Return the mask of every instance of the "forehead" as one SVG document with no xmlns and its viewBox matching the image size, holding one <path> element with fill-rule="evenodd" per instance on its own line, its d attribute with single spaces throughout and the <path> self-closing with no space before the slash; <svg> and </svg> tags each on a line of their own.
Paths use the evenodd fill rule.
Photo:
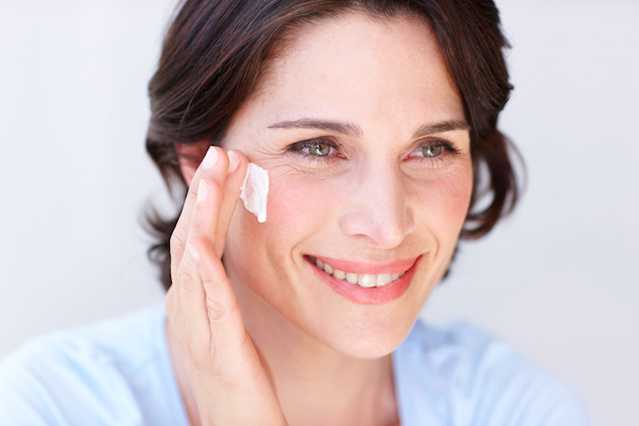
<svg viewBox="0 0 639 426">
<path fill-rule="evenodd" d="M 399 16 L 376 21 L 362 13 L 349 13 L 336 18 L 327 19 L 301 27 L 285 50 L 269 64 L 269 71 L 260 84 L 260 88 L 242 109 L 255 121 L 291 120 L 304 116 L 343 119 L 360 123 L 364 129 L 374 123 L 390 125 L 396 124 L 410 126 L 417 123 L 457 118 L 463 120 L 463 110 L 457 90 L 447 71 L 443 56 L 428 23 L 417 16 Z"/>
</svg>

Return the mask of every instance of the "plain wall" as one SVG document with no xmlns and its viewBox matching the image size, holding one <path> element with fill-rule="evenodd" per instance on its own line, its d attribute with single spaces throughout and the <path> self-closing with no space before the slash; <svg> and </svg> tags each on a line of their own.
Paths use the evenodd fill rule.
<svg viewBox="0 0 639 426">
<path fill-rule="evenodd" d="M 639 33 L 636 29 L 639 3 L 633 0 L 604 2 L 571 0 L 561 2 L 499 1 L 506 33 L 513 46 L 508 56 L 515 92 L 500 121 L 502 129 L 514 139 L 526 159 L 529 173 L 528 189 L 517 212 L 483 241 L 463 244 L 450 280 L 436 290 L 422 313 L 430 321 L 466 318 L 507 341 L 579 391 L 589 405 L 595 424 L 639 424 L 635 408 L 639 378 L 639 281 L 634 263 L 638 253 L 639 155 L 636 132 L 639 90 Z M 0 249 L 0 357 L 30 337 L 57 329 L 119 315 L 161 300 L 163 293 L 144 254 L 149 240 L 137 223 L 139 213 L 146 196 L 169 206 L 162 181 L 144 151 L 144 137 L 149 114 L 146 87 L 158 57 L 162 33 L 173 6 L 173 1 L 115 2 L 0 2 L 0 122 L 3 243 Z"/>
</svg>

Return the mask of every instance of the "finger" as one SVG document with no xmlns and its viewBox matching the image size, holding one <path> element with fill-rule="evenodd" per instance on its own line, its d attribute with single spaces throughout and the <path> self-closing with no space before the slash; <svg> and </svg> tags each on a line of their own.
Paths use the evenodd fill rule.
<svg viewBox="0 0 639 426">
<path fill-rule="evenodd" d="M 209 328 L 209 322 L 206 310 L 206 297 L 198 269 L 199 256 L 195 254 L 194 247 L 187 244 L 186 249 L 179 266 L 177 274 L 178 284 L 170 287 L 169 291 L 175 290 L 175 309 L 173 316 L 175 323 L 176 331 L 183 346 L 189 353 L 189 359 L 193 360 L 194 366 L 199 369 L 206 369 L 209 354 L 208 349 L 210 345 L 211 334 Z"/>
<path fill-rule="evenodd" d="M 177 322 L 186 347 L 190 352 L 190 357 L 195 364 L 196 368 L 206 369 L 210 361 L 211 354 L 209 350 L 212 337 L 209 321 L 209 316 L 206 293 L 204 289 L 199 268 L 200 262 L 215 262 L 216 258 L 210 258 L 202 254 L 201 246 L 206 247 L 207 244 L 198 244 L 199 241 L 208 240 L 210 245 L 210 239 L 207 234 L 211 227 L 215 225 L 217 218 L 211 212 L 215 210 L 220 201 L 221 193 L 214 181 L 210 183 L 205 179 L 203 170 L 196 187 L 196 199 L 190 207 L 191 213 L 185 248 L 177 272 L 177 289 L 178 309 Z M 223 281 L 223 277 L 216 277 L 217 282 Z"/>
<path fill-rule="evenodd" d="M 176 225 L 170 239 L 171 274 L 173 277 L 176 272 L 181 261 L 185 248 L 189 230 L 193 207 L 196 201 L 197 187 L 199 181 L 205 169 L 206 162 L 216 160 L 218 167 L 224 170 L 223 174 L 225 177 L 228 164 L 228 159 L 226 155 L 219 155 L 221 148 L 213 146 L 210 146 L 202 161 L 196 170 L 193 176 L 185 199 L 184 204 Z"/>
<path fill-rule="evenodd" d="M 205 303 L 208 319 L 208 327 L 210 331 L 210 338 L 206 341 L 208 353 L 213 355 L 210 367 L 215 375 L 224 377 L 228 380 L 246 374 L 245 369 L 252 361 L 246 352 L 247 342 L 247 336 L 240 308 L 222 263 L 215 255 L 214 248 L 210 245 L 198 241 L 193 244 L 201 255 L 197 266 L 204 291 Z"/>
<path fill-rule="evenodd" d="M 196 231 L 198 239 L 205 238 L 211 245 L 215 241 L 216 227 L 220 212 L 223 196 L 223 192 L 228 172 L 229 159 L 225 151 L 219 147 L 211 146 L 197 171 L 197 180 L 195 193 L 195 202 L 188 207 L 193 210 L 190 211 L 187 235 L 187 245 L 191 234 Z"/>
<path fill-rule="evenodd" d="M 207 178 L 212 182 L 223 180 L 226 172 L 227 162 L 226 156 L 220 156 L 220 148 L 210 146 L 203 160 L 194 174 L 185 202 L 185 206 L 181 214 L 175 231 L 171 238 L 172 250 L 172 276 L 177 284 L 176 307 L 174 315 L 177 329 L 190 352 L 192 357 L 199 359 L 199 363 L 203 366 L 207 364 L 206 360 L 200 357 L 206 356 L 210 338 L 210 331 L 208 325 L 208 316 L 205 305 L 205 296 L 197 266 L 198 260 L 189 249 L 194 247 L 188 244 L 192 238 L 194 222 L 194 218 L 198 215 L 203 216 L 202 211 L 198 212 L 197 203 L 197 193 L 207 189 Z M 203 206 L 199 209 L 206 212 L 205 219 L 212 213 L 215 224 L 217 207 Z M 207 201 L 212 201 L 216 205 L 220 204 L 212 197 L 207 197 Z M 202 223 L 195 223 L 196 227 L 203 227 Z M 199 234 L 206 234 L 207 230 L 200 230 Z M 184 243 L 175 245 L 176 241 Z"/>
<path fill-rule="evenodd" d="M 242 182 L 247 171 L 248 161 L 245 156 L 238 151 L 230 150 L 228 153 L 230 161 L 231 155 L 236 155 L 238 162 L 236 169 L 228 174 L 226 178 L 223 194 L 223 199 L 219 214 L 215 238 L 215 250 L 217 257 L 221 257 L 223 253 L 230 223 L 239 199 L 240 191 Z"/>
<path fill-rule="evenodd" d="M 202 292 L 184 292 L 183 308 L 189 307 L 194 321 L 197 325 L 189 336 L 192 340 L 190 346 L 197 349 L 199 354 L 207 354 L 210 358 L 200 358 L 204 366 L 220 373 L 229 361 L 232 353 L 237 353 L 238 342 L 242 342 L 244 329 L 237 302 L 220 259 L 216 255 L 210 234 L 211 230 L 215 231 L 217 216 L 210 211 L 218 209 L 221 202 L 222 193 L 217 183 L 202 178 L 198 186 L 198 198 L 194 208 L 191 226 L 187 242 L 187 252 L 180 267 L 196 271 Z M 197 295 L 198 299 L 187 297 Z"/>
<path fill-rule="evenodd" d="M 220 189 L 224 182 L 228 163 L 228 159 L 221 148 L 212 146 L 208 151 L 193 177 L 189 191 L 191 198 L 187 197 L 188 205 L 187 210 L 183 212 L 184 226 L 188 226 L 185 247 L 181 255 L 177 270 L 181 314 L 183 330 L 188 330 L 186 334 L 188 346 L 194 351 L 193 356 L 201 356 L 207 353 L 210 339 L 210 331 L 208 327 L 208 314 L 206 304 L 206 296 L 202 286 L 198 265 L 201 261 L 214 261 L 214 259 L 201 258 L 197 256 L 196 241 L 203 241 L 207 244 L 212 244 L 222 195 Z M 201 360 L 204 366 L 206 360 Z"/>
</svg>

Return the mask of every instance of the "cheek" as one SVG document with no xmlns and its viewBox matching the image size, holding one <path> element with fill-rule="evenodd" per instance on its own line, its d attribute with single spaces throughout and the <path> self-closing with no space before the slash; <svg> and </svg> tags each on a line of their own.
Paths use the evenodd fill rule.
<svg viewBox="0 0 639 426">
<path fill-rule="evenodd" d="M 319 223 L 333 200 L 332 192 L 326 183 L 306 177 L 288 175 L 280 178 L 276 177 L 272 179 L 271 191 L 269 195 L 268 206 L 268 218 L 267 223 L 271 224 L 274 230 L 281 234 L 282 232 L 294 234 L 311 233 L 314 225 Z M 299 240 L 305 235 L 297 235 Z"/>
<path fill-rule="evenodd" d="M 419 190 L 420 203 L 423 207 L 420 211 L 431 230 L 437 234 L 442 243 L 446 242 L 455 243 L 467 214 L 472 190 L 472 167 L 469 163 L 466 167 L 460 168 L 450 175 L 437 180 L 428 182 L 421 186 Z"/>
<path fill-rule="evenodd" d="M 272 169 L 269 172 L 269 191 L 267 201 L 267 219 L 265 223 L 258 223 L 256 217 L 245 209 L 240 199 L 232 219 L 227 242 L 232 253 L 242 253 L 243 259 L 264 267 L 269 264 L 286 264 L 293 248 L 320 229 L 326 221 L 326 211 L 332 211 L 331 204 L 337 202 L 332 194 L 334 193 L 325 181 L 288 173 L 280 173 Z"/>
</svg>

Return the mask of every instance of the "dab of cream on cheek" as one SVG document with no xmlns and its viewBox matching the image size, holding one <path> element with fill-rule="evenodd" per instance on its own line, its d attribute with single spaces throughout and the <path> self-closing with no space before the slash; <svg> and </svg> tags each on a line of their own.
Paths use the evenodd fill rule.
<svg viewBox="0 0 639 426">
<path fill-rule="evenodd" d="M 267 171 L 254 163 L 249 163 L 245 177 L 241 187 L 240 197 L 246 209 L 257 217 L 258 223 L 265 223 L 267 216 L 267 199 L 269 187 L 269 179 Z"/>
</svg>

